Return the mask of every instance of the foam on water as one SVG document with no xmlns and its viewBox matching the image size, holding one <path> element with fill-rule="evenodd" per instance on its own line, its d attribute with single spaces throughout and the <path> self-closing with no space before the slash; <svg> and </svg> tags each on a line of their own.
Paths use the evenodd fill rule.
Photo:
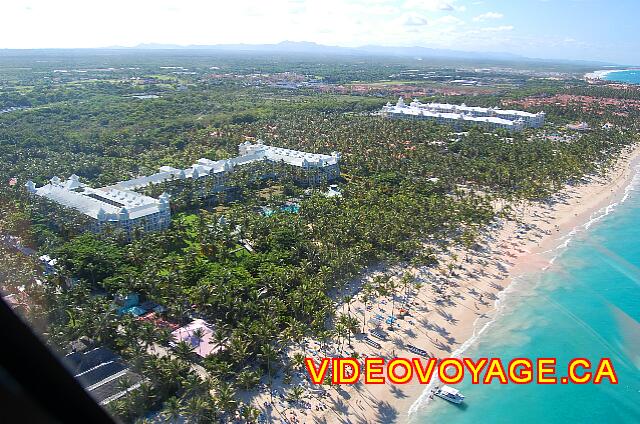
<svg viewBox="0 0 640 424">
<path fill-rule="evenodd" d="M 568 247 L 578 234 L 587 230 L 593 225 L 615 211 L 621 204 L 625 203 L 640 184 L 640 164 L 635 169 L 635 173 L 630 183 L 625 187 L 624 194 L 619 202 L 614 202 L 593 213 L 587 222 L 575 227 L 566 235 L 560 238 L 563 242 L 555 248 L 542 253 L 555 253 L 549 260 L 549 264 L 542 268 L 543 272 L 550 268 Z M 479 340 L 482 335 L 494 325 L 505 312 L 508 300 L 512 297 L 512 294 L 519 292 L 524 282 L 528 281 L 524 275 L 513 276 L 511 283 L 502 291 L 498 295 L 494 303 L 494 316 L 483 323 L 480 316 L 473 322 L 473 335 L 451 354 L 451 357 L 459 357 Z M 430 403 L 432 389 L 440 382 L 435 376 L 410 407 L 407 413 L 410 419 L 415 417 L 416 413 L 426 407 Z M 606 343 L 601 336 L 594 334 L 593 330 L 585 327 L 585 329 Z M 565 308 L 562 309 L 577 321 L 581 321 Z M 554 302 L 558 307 L 562 306 Z M 482 327 L 478 328 L 481 323 Z"/>
<path fill-rule="evenodd" d="M 457 348 L 450 356 L 455 358 L 459 357 L 471 346 L 479 339 L 481 335 L 491 327 L 503 312 L 505 307 L 505 302 L 509 294 L 516 291 L 518 286 L 524 279 L 520 276 L 516 276 L 510 284 L 502 291 L 498 293 L 497 298 L 494 302 L 495 313 L 493 318 L 489 319 L 478 329 L 478 325 L 481 321 L 481 317 L 476 318 L 473 325 L 473 335 Z M 408 415 L 411 416 L 430 402 L 430 396 L 432 388 L 440 382 L 435 375 L 432 380 L 425 388 L 419 397 L 411 406 L 408 411 Z"/>
<path fill-rule="evenodd" d="M 601 74 L 603 79 L 607 81 L 627 83 L 634 84 L 640 84 L 640 71 L 637 69 L 633 69 L 631 70 L 611 70 L 605 73 Z"/>
</svg>

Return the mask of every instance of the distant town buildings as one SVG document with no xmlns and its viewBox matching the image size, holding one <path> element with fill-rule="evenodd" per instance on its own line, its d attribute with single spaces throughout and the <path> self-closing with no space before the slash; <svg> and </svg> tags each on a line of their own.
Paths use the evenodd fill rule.
<svg viewBox="0 0 640 424">
<path fill-rule="evenodd" d="M 502 104 L 506 106 L 515 107 L 523 107 L 528 108 L 546 106 L 567 108 L 569 107 L 589 113 L 595 113 L 599 115 L 609 115 L 626 117 L 631 112 L 640 110 L 640 100 L 618 98 L 587 96 L 564 94 L 557 94 L 552 96 L 532 96 L 521 99 L 503 100 Z M 623 89 L 612 85 L 607 86 L 611 89 Z M 628 90 L 628 87 L 623 88 Z"/>
<path fill-rule="evenodd" d="M 46 198 L 64 206 L 75 209 L 91 219 L 90 231 L 101 232 L 108 226 L 118 228 L 130 235 L 135 228 L 140 228 L 146 231 L 160 231 L 169 227 L 171 219 L 169 195 L 165 192 L 156 199 L 134 191 L 153 184 L 187 179 L 200 180 L 198 196 L 206 197 L 228 190 L 228 176 L 238 167 L 252 163 L 266 162 L 272 164 L 284 164 L 295 168 L 294 178 L 299 184 L 312 186 L 336 180 L 340 174 L 340 153 L 334 152 L 330 155 L 310 153 L 266 145 L 259 139 L 254 145 L 248 141 L 239 145 L 239 156 L 229 159 L 214 161 L 202 158 L 188 168 L 181 169 L 165 166 L 161 167 L 158 173 L 119 182 L 113 185 L 99 188 L 91 188 L 80 182 L 78 175 L 73 175 L 66 180 L 62 180 L 58 177 L 53 177 L 48 184 L 38 188 L 32 181 L 27 181 L 26 188 L 32 194 Z M 264 176 L 277 177 L 275 171 L 270 171 L 269 175 L 259 175 Z"/>
<path fill-rule="evenodd" d="M 422 103 L 415 98 L 409 105 L 405 104 L 404 100 L 401 96 L 395 106 L 390 103 L 383 107 L 381 112 L 383 116 L 393 119 L 410 119 L 435 121 L 440 124 L 448 124 L 457 129 L 471 125 L 477 125 L 489 129 L 504 129 L 510 131 L 520 131 L 527 127 L 537 128 L 544 124 L 545 112 L 533 113 L 515 110 L 505 110 L 498 108 L 471 107 L 464 104 L 458 105 L 439 103 Z"/>
</svg>

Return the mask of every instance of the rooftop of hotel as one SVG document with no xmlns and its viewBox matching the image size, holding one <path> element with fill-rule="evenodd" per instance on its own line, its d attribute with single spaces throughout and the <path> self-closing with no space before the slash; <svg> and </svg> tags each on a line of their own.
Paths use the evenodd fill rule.
<svg viewBox="0 0 640 424">
<path fill-rule="evenodd" d="M 225 171 L 233 170 L 234 163 L 230 160 L 212 161 L 208 159 L 201 158 L 194 164 L 187 168 L 183 169 L 174 168 L 169 166 L 162 166 L 158 172 L 147 176 L 143 176 L 116 183 L 113 187 L 122 189 L 133 190 L 147 186 L 152 184 L 156 184 L 176 179 L 194 178 L 197 179 L 212 174 L 221 173 Z"/>
<path fill-rule="evenodd" d="M 267 159 L 276 162 L 282 161 L 290 165 L 299 167 L 314 166 L 322 166 L 333 165 L 337 163 L 340 157 L 339 153 L 334 152 L 330 155 L 305 152 L 278 147 L 271 146 L 263 144 L 262 140 L 258 140 L 256 144 L 252 144 L 248 141 L 240 145 L 241 152 L 245 151 Z"/>
<path fill-rule="evenodd" d="M 478 107 L 468 106 L 464 103 L 460 105 L 433 102 L 429 103 L 423 103 L 415 99 L 407 105 L 401 96 L 395 106 L 388 102 L 384 109 L 393 113 L 399 113 L 399 109 L 407 109 L 414 108 L 422 110 L 426 110 L 431 112 L 469 114 L 482 114 L 510 116 L 517 116 L 523 118 L 534 118 L 544 116 L 545 112 L 533 113 L 524 111 L 508 109 Z"/>
<path fill-rule="evenodd" d="M 516 120 L 505 119 L 494 116 L 473 116 L 465 113 L 447 112 L 438 112 L 415 106 L 405 106 L 392 105 L 386 107 L 386 111 L 391 113 L 438 118 L 443 118 L 449 120 L 460 120 L 476 122 L 487 122 L 509 126 L 517 126 L 522 122 L 520 119 Z"/>
<path fill-rule="evenodd" d="M 29 180 L 26 185 L 29 191 L 71 208 L 100 221 L 118 221 L 141 218 L 168 209 L 169 196 L 164 193 L 158 200 L 133 191 L 147 186 L 177 179 L 191 178 L 196 179 L 210 175 L 231 172 L 237 166 L 264 160 L 275 162 L 283 162 L 289 165 L 304 168 L 317 168 L 335 165 L 340 161 L 340 154 L 334 151 L 331 155 L 311 153 L 266 145 L 259 139 L 254 145 L 248 141 L 239 145 L 239 155 L 233 158 L 214 161 L 203 157 L 188 168 L 180 169 L 167 166 L 162 166 L 157 173 L 122 181 L 110 186 L 94 189 L 80 182 L 78 176 L 74 174 L 69 179 L 64 181 L 57 177 L 52 178 L 48 184 L 38 188 Z"/>
<path fill-rule="evenodd" d="M 248 142 L 240 144 L 240 155 L 232 158 L 214 161 L 206 158 L 201 158 L 188 168 L 180 169 L 167 166 L 160 167 L 159 172 L 148 176 L 139 177 L 119 182 L 112 187 L 121 189 L 132 190 L 174 179 L 199 178 L 209 175 L 232 171 L 237 166 L 267 159 L 274 162 L 281 162 L 298 167 L 322 167 L 336 164 L 341 156 L 335 152 L 331 155 L 311 153 L 266 145 L 259 139 L 255 144 Z"/>
<path fill-rule="evenodd" d="M 428 108 L 436 110 L 446 110 L 463 112 L 492 113 L 506 115 L 512 115 L 524 117 L 535 117 L 540 115 L 538 114 L 544 114 L 544 112 L 532 113 L 524 111 L 488 107 L 490 108 L 467 106 L 464 103 L 460 105 L 440 103 L 422 103 L 416 100 L 414 100 L 410 105 L 422 108 Z"/>
<path fill-rule="evenodd" d="M 36 194 L 47 198 L 65 206 L 73 208 L 95 219 L 109 221 L 117 221 L 121 216 L 125 219 L 134 219 L 152 214 L 160 211 L 163 203 L 168 200 L 166 196 L 156 199 L 135 192 L 118 189 L 113 187 L 108 187 L 93 189 L 80 182 L 76 175 L 72 175 L 68 180 L 64 181 L 57 177 L 52 178 L 48 184 L 38 188 L 32 186 L 32 191 Z"/>
</svg>

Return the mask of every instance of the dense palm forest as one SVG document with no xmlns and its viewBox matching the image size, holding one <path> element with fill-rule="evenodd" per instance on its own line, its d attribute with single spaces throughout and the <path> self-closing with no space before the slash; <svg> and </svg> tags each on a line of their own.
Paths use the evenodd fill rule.
<svg viewBox="0 0 640 424">
<path fill-rule="evenodd" d="M 39 277 L 44 284 L 38 284 L 11 255 L 3 255 L 2 268 L 30 277 L 8 282 L 7 287 L 27 286 L 33 305 L 27 313 L 53 348 L 65 353 L 70 342 L 86 336 L 119 352 L 145 380 L 140 388 L 109 406 L 125 421 L 133 421 L 151 409 L 172 417 L 181 412 L 194 421 L 235 411 L 239 407 L 233 391 L 256 386 L 265 375 L 289 369 L 279 358 L 284 348 L 311 335 L 326 340 L 335 336 L 327 326 L 328 318 L 336 318 L 335 300 L 329 295 L 374 262 L 429 264 L 436 262 L 434 250 L 453 245 L 471 246 L 479 233 L 497 218 L 492 201 L 543 200 L 568 183 L 605 170 L 612 158 L 637 139 L 636 115 L 626 119 L 545 106 L 550 122 L 545 128 L 516 134 L 486 133 L 476 128 L 462 134 L 432 123 L 385 120 L 372 114 L 390 98 L 323 94 L 308 86 L 293 90 L 257 82 L 247 76 L 259 71 L 272 76 L 286 69 L 287 62 L 268 65 L 245 58 L 155 57 L 137 60 L 129 56 L 119 64 L 74 58 L 31 72 L 17 69 L 24 58 L 11 58 L 0 93 L 0 110 L 17 106 L 26 108 L 0 114 L 0 235 L 15 235 L 34 250 L 58 259 L 58 273 Z M 148 234 L 138 231 L 130 244 L 113 235 L 82 233 L 82 219 L 72 212 L 28 197 L 22 185 L 29 177 L 40 185 L 54 175 L 65 177 L 75 172 L 87 184 L 103 185 L 152 172 L 162 165 L 186 167 L 201 157 L 219 159 L 234 156 L 241 141 L 259 138 L 270 144 L 320 153 L 342 152 L 341 197 L 324 197 L 325 186 L 309 191 L 288 181 L 242 181 L 237 197 L 213 201 L 196 197 L 188 182 L 174 190 L 172 227 L 166 232 Z M 216 327 L 215 337 L 228 347 L 224 352 L 195 362 L 188 346 L 179 345 L 171 356 L 158 357 L 149 353 L 149 345 L 169 346 L 169 331 L 115 313 L 117 300 L 132 292 L 166 307 L 166 319 L 179 325 L 201 316 Z M 402 64 L 323 63 L 304 62 L 291 64 L 301 75 L 329 83 L 382 78 L 402 68 Z M 610 95 L 601 88 L 538 80 L 529 83 L 520 77 L 510 88 L 499 87 L 495 95 L 445 100 L 490 105 L 500 104 L 501 98 L 569 92 Z M 617 123 L 611 131 L 599 129 L 561 141 L 545 137 L 570 120 L 606 120 Z M 299 212 L 260 213 L 262 207 L 276 208 L 293 200 L 300 206 Z M 53 70 L 108 66 L 121 70 L 83 74 Z M 183 63 L 192 73 L 175 73 L 159 67 Z M 242 405 L 240 413 L 251 420 L 256 411 Z M 194 371 L 193 363 L 207 371 L 208 379 Z M 153 98 L 132 97 L 138 93 L 153 93 Z M 6 183 L 14 177 L 18 182 L 14 187 Z M 164 187 L 149 188 L 158 194 Z"/>
</svg>

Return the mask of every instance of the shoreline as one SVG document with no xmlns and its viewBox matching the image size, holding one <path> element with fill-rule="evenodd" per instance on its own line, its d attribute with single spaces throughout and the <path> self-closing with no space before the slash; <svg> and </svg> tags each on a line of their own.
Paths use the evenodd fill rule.
<svg viewBox="0 0 640 424">
<path fill-rule="evenodd" d="M 640 68 L 627 68 L 625 69 L 620 69 L 598 70 L 587 73 L 583 75 L 583 79 L 587 81 L 598 81 L 611 82 L 613 83 L 617 81 L 606 79 L 609 74 L 620 72 L 635 71 L 640 70 Z"/>
<path fill-rule="evenodd" d="M 624 154 L 628 155 L 617 160 L 610 173 L 617 173 L 611 180 L 605 184 L 595 181 L 591 181 L 583 186 L 576 188 L 576 194 L 585 191 L 600 188 L 599 193 L 603 195 L 608 188 L 611 194 L 607 196 L 597 196 L 582 213 L 575 214 L 573 219 L 563 225 L 560 230 L 560 237 L 554 238 L 550 235 L 542 240 L 537 247 L 520 258 L 518 262 L 509 273 L 509 284 L 501 293 L 495 303 L 494 316 L 482 325 L 477 332 L 450 356 L 456 357 L 462 355 L 487 330 L 495 323 L 500 316 L 503 309 L 502 303 L 510 295 L 518 290 L 518 284 L 526 280 L 517 281 L 518 279 L 546 271 L 565 250 L 579 233 L 588 230 L 591 226 L 615 211 L 618 206 L 625 202 L 640 176 L 640 144 L 630 152 Z M 426 406 L 429 402 L 429 389 L 436 385 L 437 380 L 428 385 L 420 396 L 411 406 L 408 413 L 407 423 L 413 418 L 413 413 L 417 412 Z M 545 262 L 526 263 L 528 259 L 541 259 Z M 570 200 L 579 199 L 583 196 L 577 195 Z M 474 328 L 479 329 L 475 322 Z"/>
<path fill-rule="evenodd" d="M 616 69 L 614 70 L 598 70 L 587 73 L 582 76 L 586 80 L 600 80 L 607 81 L 606 76 L 611 73 L 618 72 L 622 72 L 626 70 L 620 69 Z"/>
<path fill-rule="evenodd" d="M 411 344 L 425 350 L 432 356 L 441 358 L 461 355 L 499 317 L 502 302 L 516 286 L 513 281 L 521 276 L 545 270 L 581 227 L 587 227 L 627 196 L 628 189 L 640 160 L 640 145 L 623 151 L 604 177 L 586 177 L 578 184 L 568 185 L 553 197 L 553 202 L 523 203 L 512 209 L 515 220 L 504 220 L 481 234 L 478 249 L 468 252 L 458 247 L 439 255 L 439 266 L 434 268 L 402 266 L 385 267 L 381 265 L 367 269 L 342 295 L 352 295 L 355 299 L 348 305 L 338 303 L 338 312 L 353 315 L 368 332 L 372 328 L 368 321 L 374 315 L 389 316 L 392 298 L 379 296 L 375 303 L 369 302 L 367 311 L 358 290 L 362 283 L 384 272 L 398 280 L 407 271 L 424 286 L 407 292 L 411 315 L 398 321 L 393 331 L 387 331 L 386 325 L 381 326 L 388 336 L 387 341 L 375 340 L 383 346 L 379 350 L 366 344 L 362 335 L 352 337 L 352 348 L 347 346 L 346 341 L 330 343 L 330 348 L 319 341 L 309 340 L 305 348 L 305 356 L 315 358 L 341 356 L 380 356 L 388 360 L 395 356 L 413 357 L 403 346 Z M 429 403 L 429 388 L 435 383 L 425 386 L 413 382 L 400 386 L 389 384 L 378 385 L 324 386 L 314 392 L 304 369 L 296 372 L 290 385 L 274 380 L 274 403 L 270 405 L 270 395 L 262 384 L 262 390 L 243 393 L 243 402 L 253 401 L 271 420 L 286 420 L 293 422 L 340 423 L 363 422 L 408 422 Z M 307 389 L 304 405 L 294 406 L 283 400 L 289 388 L 299 385 Z M 394 313 L 401 304 L 396 295 Z M 295 350 L 291 349 L 288 354 L 291 358 Z"/>
<path fill-rule="evenodd" d="M 582 76 L 586 80 L 593 80 L 608 81 L 606 78 L 609 74 L 617 72 L 624 72 L 632 69 L 612 69 L 608 70 L 598 70 L 587 73 Z"/>
<path fill-rule="evenodd" d="M 555 198 L 566 193 L 570 196 L 558 209 L 554 218 L 549 224 L 557 225 L 555 235 L 551 233 L 541 239 L 539 243 L 524 254 L 518 257 L 514 265 L 508 272 L 508 284 L 495 301 L 492 317 L 479 326 L 478 321 L 474 322 L 472 335 L 451 356 L 459 356 L 478 340 L 480 336 L 494 324 L 499 317 L 503 307 L 502 303 L 512 292 L 517 291 L 517 279 L 537 273 L 544 272 L 569 245 L 577 233 L 586 230 L 594 223 L 602 219 L 628 198 L 629 192 L 640 167 L 640 144 L 622 154 L 611 168 L 604 179 L 589 177 L 590 181 L 578 186 L 566 186 Z M 426 408 L 429 402 L 429 389 L 436 385 L 437 380 L 424 388 L 423 392 L 412 404 L 402 422 L 410 422 L 415 413 Z M 533 222 L 540 221 L 540 214 L 536 211 L 531 211 L 527 218 Z M 533 208 L 544 210 L 545 206 L 537 205 Z M 588 200 L 582 202 L 584 196 L 589 196 Z"/>
</svg>

